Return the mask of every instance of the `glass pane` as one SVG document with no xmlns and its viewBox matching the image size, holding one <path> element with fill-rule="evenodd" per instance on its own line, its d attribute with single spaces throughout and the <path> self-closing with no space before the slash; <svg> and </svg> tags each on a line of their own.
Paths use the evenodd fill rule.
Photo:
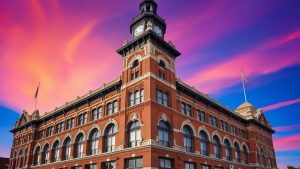
<svg viewBox="0 0 300 169">
<path fill-rule="evenodd" d="M 138 158 L 137 160 L 136 158 L 136 167 L 143 167 L 143 159 L 142 158 Z"/>
</svg>

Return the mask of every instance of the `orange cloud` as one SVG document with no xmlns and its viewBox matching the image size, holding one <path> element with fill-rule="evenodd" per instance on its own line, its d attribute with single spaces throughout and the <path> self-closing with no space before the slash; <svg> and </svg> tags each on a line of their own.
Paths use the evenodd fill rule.
<svg viewBox="0 0 300 169">
<path fill-rule="evenodd" d="M 87 24 L 78 32 L 68 41 L 66 46 L 64 50 L 64 54 L 66 59 L 69 63 L 72 63 L 74 58 L 74 53 L 76 50 L 78 46 L 82 40 L 87 37 L 92 30 L 96 24 L 97 23 L 96 20 L 92 20 L 94 21 L 91 21 Z"/>
<path fill-rule="evenodd" d="M 277 103 L 272 105 L 266 106 L 262 108 L 264 111 L 268 111 L 276 109 L 287 106 L 298 103 L 300 102 L 300 98 L 296 98 L 298 99 L 295 99 L 287 101 Z"/>
</svg>

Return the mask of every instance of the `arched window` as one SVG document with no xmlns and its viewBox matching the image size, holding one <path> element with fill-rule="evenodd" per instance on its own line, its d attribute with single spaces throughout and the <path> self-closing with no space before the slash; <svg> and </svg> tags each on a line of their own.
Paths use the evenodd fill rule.
<svg viewBox="0 0 300 169">
<path fill-rule="evenodd" d="M 89 155 L 96 155 L 98 152 L 98 146 L 99 134 L 98 129 L 94 128 L 90 133 L 89 138 Z"/>
<path fill-rule="evenodd" d="M 221 146 L 219 137 L 215 135 L 213 138 L 214 152 L 216 158 L 221 158 Z"/>
<path fill-rule="evenodd" d="M 114 151 L 115 147 L 115 137 L 116 129 L 114 124 L 110 124 L 106 129 L 105 132 L 104 137 L 105 145 L 104 143 L 104 148 L 105 152 L 110 152 Z"/>
<path fill-rule="evenodd" d="M 170 137 L 171 131 L 170 127 L 168 123 L 161 120 L 159 121 L 158 130 L 158 136 L 159 144 L 162 146 L 169 147 L 170 145 Z"/>
<path fill-rule="evenodd" d="M 38 165 L 39 163 L 40 147 L 41 146 L 38 146 L 35 151 L 34 153 L 33 164 L 34 165 Z"/>
<path fill-rule="evenodd" d="M 70 137 L 68 137 L 64 140 L 63 145 L 63 151 L 62 149 L 63 153 L 62 156 L 62 160 L 68 160 L 70 158 L 71 148 L 71 141 Z"/>
<path fill-rule="evenodd" d="M 249 162 L 249 156 L 248 151 L 245 145 L 243 145 L 243 153 L 245 164 L 248 164 Z"/>
<path fill-rule="evenodd" d="M 26 148 L 24 154 L 24 161 L 23 165 L 24 167 L 27 162 L 27 158 L 28 148 Z"/>
<path fill-rule="evenodd" d="M 80 134 L 78 134 L 75 140 L 74 149 L 75 150 L 74 153 L 74 158 L 78 158 L 82 157 L 83 153 L 83 148 L 84 136 L 81 132 Z"/>
<path fill-rule="evenodd" d="M 139 60 L 135 59 L 137 60 L 134 60 L 133 64 L 132 62 L 132 67 L 133 69 L 138 66 L 139 66 Z"/>
<path fill-rule="evenodd" d="M 17 152 L 15 152 L 13 156 L 13 161 L 12 168 L 16 168 L 16 164 Z"/>
<path fill-rule="evenodd" d="M 49 154 L 50 148 L 49 144 L 46 144 L 43 149 L 42 156 L 41 164 L 42 163 L 43 164 L 47 164 L 49 159 Z"/>
<path fill-rule="evenodd" d="M 192 130 L 189 126 L 185 126 L 183 127 L 184 137 L 184 147 L 187 152 L 192 152 L 194 151 L 193 140 L 193 134 Z"/>
<path fill-rule="evenodd" d="M 201 155 L 203 155 L 208 156 L 209 154 L 208 137 L 206 133 L 207 132 L 201 131 L 200 132 L 200 141 L 201 141 L 200 145 L 201 151 Z"/>
<path fill-rule="evenodd" d="M 129 147 L 135 147 L 140 145 L 141 137 L 140 125 L 140 121 L 136 120 L 134 121 L 133 122 L 129 124 L 128 129 L 128 137 Z"/>
<path fill-rule="evenodd" d="M 266 166 L 266 156 L 264 151 L 262 150 L 264 149 L 261 149 L 261 153 L 263 162 L 263 166 Z"/>
<path fill-rule="evenodd" d="M 18 155 L 19 165 L 20 168 L 22 168 L 23 160 L 23 151 L 21 150 Z"/>
<path fill-rule="evenodd" d="M 227 161 L 228 160 L 232 160 L 231 153 L 231 147 L 230 142 L 226 139 L 225 139 L 224 143 L 225 149 L 225 153 Z"/>
<path fill-rule="evenodd" d="M 54 162 L 58 161 L 59 155 L 59 141 L 58 140 L 56 141 L 55 142 L 53 145 L 52 150 L 52 162 Z"/>
<path fill-rule="evenodd" d="M 237 162 L 241 162 L 240 149 L 239 145 L 237 145 L 239 144 L 235 142 L 234 144 L 235 156 Z"/>
<path fill-rule="evenodd" d="M 258 147 L 256 150 L 257 162 L 259 165 L 260 163 L 260 155 Z"/>
<path fill-rule="evenodd" d="M 160 60 L 159 65 L 160 67 L 165 68 L 165 62 L 162 60 Z"/>
</svg>

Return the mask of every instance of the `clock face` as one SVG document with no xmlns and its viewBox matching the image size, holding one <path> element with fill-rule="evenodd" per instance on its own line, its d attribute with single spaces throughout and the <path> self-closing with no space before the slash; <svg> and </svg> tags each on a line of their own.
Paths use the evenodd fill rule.
<svg viewBox="0 0 300 169">
<path fill-rule="evenodd" d="M 137 27 L 134 31 L 134 35 L 135 37 L 141 35 L 144 31 L 144 25 L 141 25 Z"/>
<path fill-rule="evenodd" d="M 161 27 L 155 26 L 154 27 L 154 34 L 155 32 L 158 36 L 162 37 L 163 34 L 161 29 L 159 28 Z"/>
</svg>

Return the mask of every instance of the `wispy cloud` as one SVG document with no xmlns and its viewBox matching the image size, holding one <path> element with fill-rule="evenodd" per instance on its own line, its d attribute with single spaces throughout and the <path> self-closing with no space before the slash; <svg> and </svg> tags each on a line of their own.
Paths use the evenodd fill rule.
<svg viewBox="0 0 300 169">
<path fill-rule="evenodd" d="M 256 76 L 268 74 L 290 66 L 296 65 L 300 63 L 300 51 L 293 51 L 290 53 L 286 53 L 268 54 L 267 52 L 277 48 L 278 44 L 274 46 L 274 38 L 261 44 L 247 52 L 242 53 L 225 61 L 220 62 L 213 65 L 206 66 L 199 70 L 185 81 L 196 86 L 201 90 L 209 93 L 218 91 L 222 89 L 236 84 L 240 82 L 239 71 L 244 70 L 248 76 Z M 275 41 L 286 38 L 290 40 L 291 41 L 296 38 L 288 38 L 295 33 L 293 32 L 283 37 L 276 38 Z M 284 41 L 285 44 L 290 41 Z"/>
<path fill-rule="evenodd" d="M 64 51 L 65 56 L 67 61 L 71 63 L 72 62 L 73 62 L 74 57 L 74 53 L 76 50 L 78 46 L 82 40 L 87 37 L 95 26 L 97 22 L 95 21 L 97 20 L 92 20 L 94 21 L 91 21 L 85 25 L 84 25 L 82 29 L 78 32 L 68 41 Z"/>
<path fill-rule="evenodd" d="M 299 145 L 300 139 L 300 135 L 294 135 L 285 137 L 281 138 L 278 138 L 273 140 L 274 146 L 276 151 L 287 151 L 296 150 L 300 150 L 300 143 Z"/>
<path fill-rule="evenodd" d="M 267 106 L 266 106 L 262 108 L 264 111 L 268 111 L 276 109 L 287 106 L 298 103 L 300 102 L 300 98 L 296 98 L 298 99 L 289 100 L 287 101 L 281 102 Z"/>
<path fill-rule="evenodd" d="M 299 131 L 300 129 L 300 124 L 294 124 L 296 125 L 283 126 L 273 127 L 273 129 L 277 132 L 282 132 L 295 131 L 295 130 Z"/>
</svg>

